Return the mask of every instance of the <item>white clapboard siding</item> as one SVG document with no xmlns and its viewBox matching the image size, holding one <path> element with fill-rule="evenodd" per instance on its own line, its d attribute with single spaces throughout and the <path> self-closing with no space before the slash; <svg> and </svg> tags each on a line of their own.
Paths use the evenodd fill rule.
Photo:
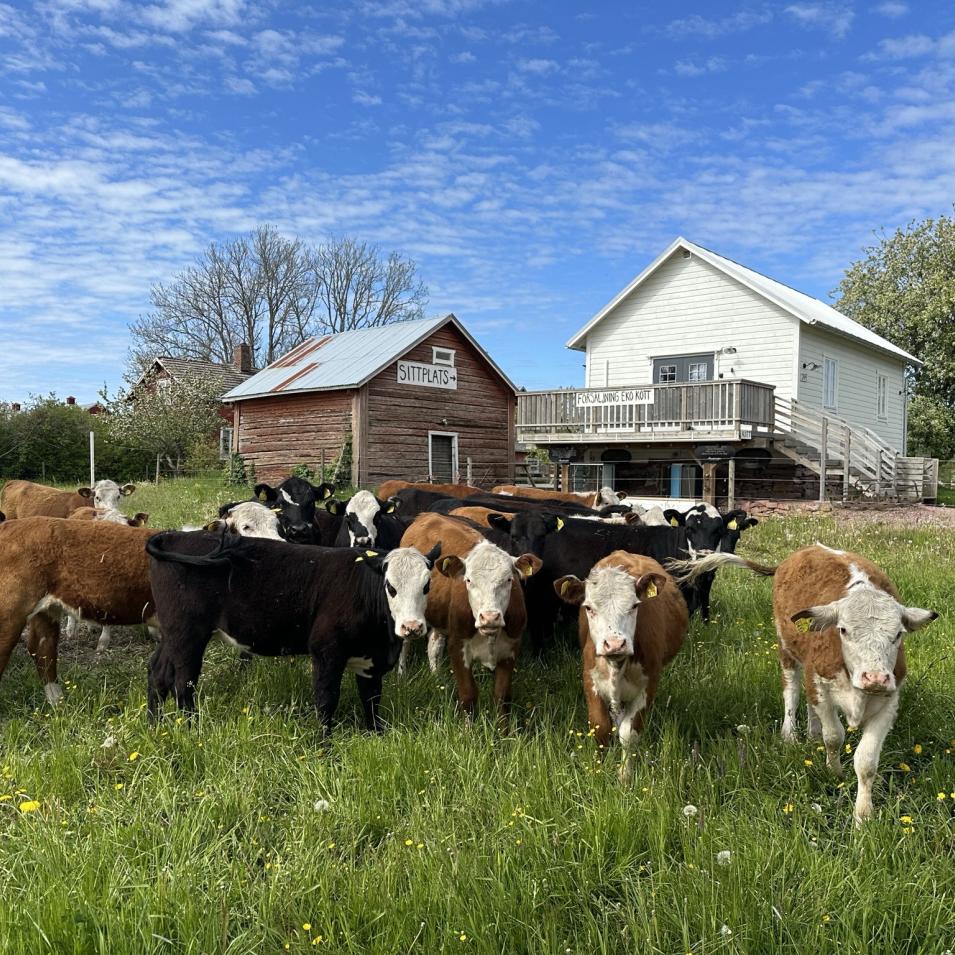
<svg viewBox="0 0 955 955">
<path fill-rule="evenodd" d="M 830 410 L 854 426 L 867 428 L 875 433 L 893 448 L 904 453 L 904 362 L 884 352 L 868 348 L 863 344 L 814 326 L 802 325 L 800 332 L 799 357 L 800 369 L 797 400 L 823 410 Z M 838 361 L 836 409 L 823 409 L 824 357 Z M 886 375 L 887 381 L 887 413 L 885 419 L 878 418 L 878 374 Z M 817 364 L 814 370 L 804 369 L 803 364 Z"/>
<path fill-rule="evenodd" d="M 715 352 L 724 347 L 737 347 L 737 354 L 717 357 L 714 373 L 729 378 L 743 378 L 775 385 L 779 397 L 792 397 L 798 319 L 696 256 L 685 258 L 679 249 L 588 333 L 586 387 L 619 387 L 652 383 L 652 358 L 670 355 Z"/>
</svg>

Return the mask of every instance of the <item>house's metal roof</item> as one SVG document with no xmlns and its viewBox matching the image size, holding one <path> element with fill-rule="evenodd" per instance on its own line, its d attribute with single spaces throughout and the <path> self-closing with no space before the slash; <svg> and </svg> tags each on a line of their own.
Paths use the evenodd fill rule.
<svg viewBox="0 0 955 955">
<path fill-rule="evenodd" d="M 446 324 L 452 323 L 484 357 L 512 391 L 514 386 L 483 348 L 470 335 L 452 313 L 439 318 L 405 321 L 377 327 L 352 330 L 332 335 L 310 338 L 260 372 L 235 387 L 224 396 L 225 401 L 237 401 L 280 394 L 358 388 Z"/>
<path fill-rule="evenodd" d="M 807 324 L 822 326 L 916 365 L 923 364 L 920 360 L 864 326 L 842 314 L 823 302 L 683 238 L 679 236 L 667 249 L 567 342 L 567 347 L 583 350 L 586 346 L 586 337 L 593 327 L 645 280 L 678 249 L 683 248 L 728 275 Z"/>
</svg>

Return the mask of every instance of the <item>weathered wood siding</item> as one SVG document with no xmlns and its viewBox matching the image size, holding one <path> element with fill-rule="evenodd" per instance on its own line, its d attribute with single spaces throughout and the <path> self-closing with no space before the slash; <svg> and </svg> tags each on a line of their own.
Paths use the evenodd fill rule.
<svg viewBox="0 0 955 955">
<path fill-rule="evenodd" d="M 302 463 L 318 469 L 323 448 L 327 466 L 338 457 L 345 437 L 351 426 L 354 391 L 345 390 L 259 398 L 236 403 L 235 437 L 238 452 L 254 467 L 258 480 L 272 482 L 287 476 L 295 465 Z"/>
<path fill-rule="evenodd" d="M 678 249 L 654 274 L 615 307 L 587 336 L 586 386 L 592 388 L 619 387 L 652 383 L 653 358 L 713 352 L 728 346 L 737 347 L 737 354 L 717 357 L 714 372 L 728 378 L 743 378 L 775 385 L 778 397 L 793 397 L 797 326 L 799 321 L 754 292 L 695 256 L 685 258 Z"/>
<path fill-rule="evenodd" d="M 458 461 L 461 481 L 465 481 L 467 457 L 473 461 L 473 483 L 488 487 L 513 480 L 514 462 L 514 396 L 484 359 L 456 329 L 445 326 L 402 357 L 403 361 L 432 363 L 432 346 L 454 348 L 458 382 L 457 391 L 401 384 L 397 380 L 397 363 L 391 364 L 366 385 L 358 402 L 364 424 L 359 427 L 362 456 L 358 477 L 363 485 L 376 485 L 388 479 L 420 480 L 428 477 L 428 435 L 430 431 L 451 432 L 458 434 Z"/>
</svg>

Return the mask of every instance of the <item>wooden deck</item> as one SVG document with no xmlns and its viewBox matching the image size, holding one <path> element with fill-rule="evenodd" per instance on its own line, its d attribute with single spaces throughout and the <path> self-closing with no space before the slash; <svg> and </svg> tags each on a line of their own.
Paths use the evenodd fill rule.
<svg viewBox="0 0 955 955">
<path fill-rule="evenodd" d="M 771 436 L 774 431 L 774 386 L 742 379 L 668 385 L 640 385 L 609 389 L 569 389 L 518 393 L 516 428 L 518 441 L 535 445 L 584 443 L 743 440 L 758 436 Z"/>
</svg>

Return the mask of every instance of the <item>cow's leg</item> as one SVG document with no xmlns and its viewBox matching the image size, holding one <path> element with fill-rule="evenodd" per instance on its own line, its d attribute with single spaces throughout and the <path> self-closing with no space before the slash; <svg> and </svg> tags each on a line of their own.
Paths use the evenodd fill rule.
<svg viewBox="0 0 955 955">
<path fill-rule="evenodd" d="M 409 667 L 412 651 L 412 642 L 406 639 L 402 641 L 397 668 L 397 674 L 401 677 L 406 675 Z"/>
<path fill-rule="evenodd" d="M 782 678 L 784 709 L 784 717 L 781 732 L 782 738 L 788 742 L 795 742 L 799 739 L 796 723 L 800 697 L 800 672 L 798 666 L 790 667 L 783 666 L 782 673 Z"/>
<path fill-rule="evenodd" d="M 155 650 L 150 660 L 148 671 L 147 705 L 149 717 L 154 720 L 158 717 L 160 707 L 172 690 L 175 679 L 175 670 L 168 641 L 165 641 Z"/>
<path fill-rule="evenodd" d="M 884 740 L 894 724 L 898 709 L 898 693 L 893 693 L 888 699 L 869 702 L 868 711 L 879 703 L 883 704 L 872 712 L 866 713 L 862 736 L 857 746 L 854 758 L 854 767 L 857 775 L 858 789 L 853 818 L 858 826 L 872 814 L 872 787 L 877 773 L 879 760 Z"/>
<path fill-rule="evenodd" d="M 366 727 L 371 732 L 382 733 L 383 726 L 379 714 L 379 707 L 382 695 L 382 678 L 379 674 L 367 678 L 356 674 L 356 683 L 363 710 Z"/>
<path fill-rule="evenodd" d="M 97 644 L 95 652 L 98 654 L 103 652 L 110 646 L 111 638 L 111 628 L 108 626 L 103 626 Z"/>
<path fill-rule="evenodd" d="M 591 676 L 593 661 L 585 655 L 583 667 L 583 681 L 585 698 L 587 702 L 588 716 L 588 722 L 598 744 L 604 748 L 609 744 L 612 724 L 608 707 L 605 701 L 595 690 Z"/>
<path fill-rule="evenodd" d="M 57 681 L 57 653 L 59 637 L 59 615 L 49 616 L 44 613 L 38 613 L 30 621 L 27 643 L 28 651 L 33 659 L 48 702 L 52 704 L 58 703 L 63 697 L 62 689 Z"/>
<path fill-rule="evenodd" d="M 445 652 L 446 640 L 446 635 L 432 628 L 429 632 L 427 640 L 427 654 L 429 663 L 429 667 L 432 673 L 437 674 L 440 668 L 441 660 Z"/>
<path fill-rule="evenodd" d="M 164 663 L 164 668 L 160 675 L 164 681 L 168 681 L 171 675 L 171 688 L 179 708 L 187 711 L 190 715 L 196 711 L 195 692 L 201 671 L 204 654 L 212 635 L 212 626 L 175 630 L 165 635 L 165 639 L 154 657 L 154 663 L 159 657 Z M 165 693 L 160 694 L 162 699 L 169 692 L 168 684 Z M 151 664 L 151 678 L 153 669 Z"/>
<path fill-rule="evenodd" d="M 807 739 L 818 739 L 822 737 L 822 722 L 815 706 L 812 702 L 807 700 L 806 710 L 807 714 Z"/>
<path fill-rule="evenodd" d="M 498 661 L 495 668 L 495 675 L 494 694 L 497 711 L 497 723 L 501 732 L 506 733 L 509 729 L 512 706 L 512 682 L 516 659 L 512 657 Z"/>
<path fill-rule="evenodd" d="M 697 585 L 699 589 L 699 600 L 701 616 L 704 622 L 708 623 L 710 618 L 710 595 L 715 575 L 714 573 L 704 574 L 698 581 Z"/>
<path fill-rule="evenodd" d="M 618 732 L 623 752 L 618 773 L 619 782 L 626 783 L 632 781 L 634 755 L 638 747 L 639 738 L 644 725 L 646 708 L 642 705 L 644 700 L 637 699 L 622 713 L 618 725 Z"/>
<path fill-rule="evenodd" d="M 476 705 L 478 692 L 471 668 L 465 663 L 462 640 L 452 636 L 447 643 L 457 690 L 458 702 L 467 717 L 472 718 Z"/>
<path fill-rule="evenodd" d="M 821 727 L 821 734 L 825 745 L 827 765 L 834 775 L 842 776 L 841 754 L 845 738 L 845 731 L 841 720 L 835 706 L 829 696 L 824 691 L 819 693 L 817 703 L 808 705 L 814 710 Z"/>
<path fill-rule="evenodd" d="M 325 736 L 329 735 L 332 730 L 341 692 L 341 684 L 345 669 L 345 661 L 338 659 L 334 654 L 312 654 L 312 669 L 314 704 Z"/>
<path fill-rule="evenodd" d="M 78 619 L 72 615 L 67 615 L 65 625 L 63 629 L 62 634 L 67 640 L 71 641 L 75 639 L 78 626 Z"/>
</svg>

